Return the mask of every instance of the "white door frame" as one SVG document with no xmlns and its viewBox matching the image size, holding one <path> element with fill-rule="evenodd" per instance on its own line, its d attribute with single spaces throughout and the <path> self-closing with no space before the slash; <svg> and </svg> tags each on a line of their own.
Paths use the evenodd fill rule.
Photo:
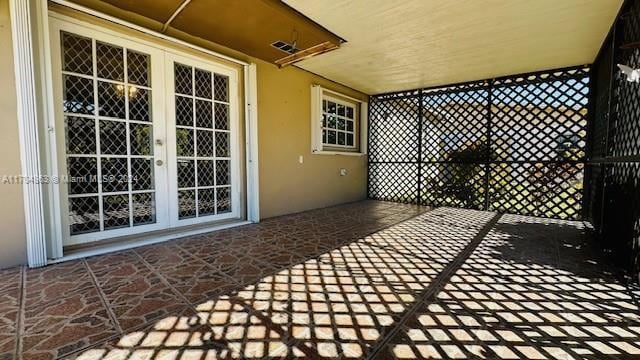
<svg viewBox="0 0 640 360">
<path fill-rule="evenodd" d="M 42 186 L 38 180 L 42 174 L 42 166 L 40 156 L 40 150 L 38 124 L 39 115 L 36 97 L 38 93 L 37 88 L 36 69 L 34 53 L 33 25 L 31 17 L 32 10 L 32 1 L 10 0 L 10 8 L 11 24 L 17 104 L 17 115 L 19 134 L 21 165 L 23 176 L 27 178 L 23 183 L 23 192 L 28 264 L 33 267 L 42 266 L 47 263 L 47 248 L 44 218 L 45 214 Z"/>
<path fill-rule="evenodd" d="M 58 185 L 49 180 L 41 184 L 41 179 L 48 175 L 57 176 L 56 155 L 41 159 L 40 153 L 51 153 L 52 142 L 50 138 L 55 138 L 56 131 L 62 131 L 55 126 L 51 61 L 49 30 L 49 12 L 47 0 L 26 1 L 20 0 L 10 0 L 14 60 L 20 141 L 21 160 L 23 175 L 28 179 L 23 183 L 28 265 L 32 267 L 45 266 L 52 258 L 65 259 L 62 250 L 62 235 L 59 210 L 52 206 L 51 198 L 55 199 Z M 251 64 L 145 28 L 123 20 L 65 0 L 50 0 L 55 3 L 141 32 L 149 35 L 194 49 L 204 54 L 234 62 L 243 66 L 245 94 L 244 98 L 246 139 L 246 183 L 247 221 L 259 222 L 258 153 L 256 71 L 256 64 Z M 39 45 L 42 53 L 34 57 L 34 51 Z M 43 199 L 44 193 L 51 194 L 46 205 Z M 38 129 L 41 123 L 48 134 L 42 134 Z M 36 100 L 39 95 L 44 97 L 39 104 Z M 36 14 L 36 23 L 32 21 L 31 14 Z M 44 147 L 47 151 L 41 152 L 40 147 Z"/>
</svg>

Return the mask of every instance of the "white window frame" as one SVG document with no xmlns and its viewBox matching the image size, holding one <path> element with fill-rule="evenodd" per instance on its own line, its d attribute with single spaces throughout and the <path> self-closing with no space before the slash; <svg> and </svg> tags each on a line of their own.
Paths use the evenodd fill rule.
<svg viewBox="0 0 640 360">
<path fill-rule="evenodd" d="M 367 121 L 368 117 L 367 107 L 368 103 L 366 102 L 323 87 L 315 84 L 311 86 L 311 153 L 319 155 L 335 155 L 362 156 L 366 155 L 367 141 Z M 344 105 L 357 107 L 355 112 L 360 115 L 354 119 L 354 146 L 329 144 L 325 144 L 323 140 L 323 101 L 325 100 Z"/>
</svg>

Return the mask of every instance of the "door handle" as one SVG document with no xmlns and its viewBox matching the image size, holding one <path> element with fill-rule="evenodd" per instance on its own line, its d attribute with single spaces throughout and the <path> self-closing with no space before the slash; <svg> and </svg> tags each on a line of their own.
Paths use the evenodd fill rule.
<svg viewBox="0 0 640 360">
<path fill-rule="evenodd" d="M 155 160 L 157 161 L 155 162 L 157 166 L 162 166 L 164 162 L 162 160 L 158 159 L 159 160 Z"/>
<path fill-rule="evenodd" d="M 163 145 L 163 140 L 161 139 L 156 139 L 155 142 L 156 145 L 161 146 Z"/>
</svg>

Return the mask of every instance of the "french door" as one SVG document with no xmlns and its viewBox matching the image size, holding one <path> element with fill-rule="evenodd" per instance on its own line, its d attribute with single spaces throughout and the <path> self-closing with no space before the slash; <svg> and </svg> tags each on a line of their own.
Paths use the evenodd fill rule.
<svg viewBox="0 0 640 360">
<path fill-rule="evenodd" d="M 51 19 L 52 65 L 56 119 L 56 142 L 58 171 L 62 176 L 59 187 L 60 209 L 64 245 L 79 244 L 192 224 L 239 217 L 240 201 L 238 151 L 237 71 L 204 59 L 179 53 L 90 25 Z"/>
</svg>

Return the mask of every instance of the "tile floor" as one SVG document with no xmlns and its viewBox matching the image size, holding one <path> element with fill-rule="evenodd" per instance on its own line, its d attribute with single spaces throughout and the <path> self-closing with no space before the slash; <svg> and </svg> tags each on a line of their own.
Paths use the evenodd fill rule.
<svg viewBox="0 0 640 360">
<path fill-rule="evenodd" d="M 640 313 L 634 299 L 615 270 L 602 263 L 587 242 L 583 224 L 448 208 L 429 209 L 386 202 L 366 201 L 270 219 L 257 224 L 37 269 L 15 268 L 0 271 L 0 360 L 72 358 L 91 359 L 338 358 L 511 358 L 515 359 L 640 358 Z"/>
</svg>

